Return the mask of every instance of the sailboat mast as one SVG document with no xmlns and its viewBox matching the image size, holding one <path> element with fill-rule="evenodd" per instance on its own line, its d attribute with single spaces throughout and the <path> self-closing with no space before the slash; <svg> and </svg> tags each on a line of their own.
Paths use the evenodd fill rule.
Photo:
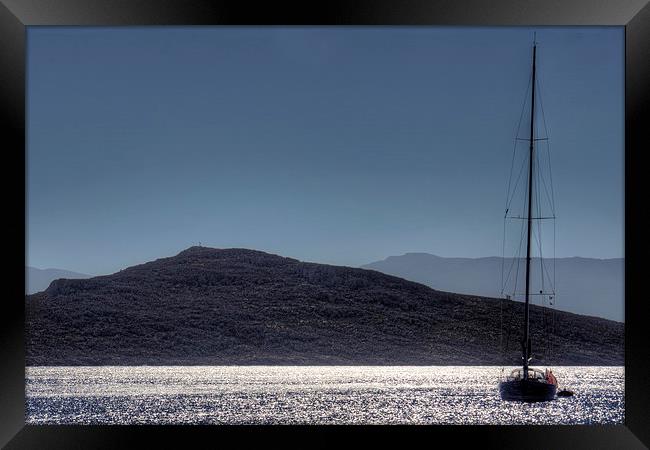
<svg viewBox="0 0 650 450">
<path fill-rule="evenodd" d="M 536 67 L 536 44 L 534 41 L 533 51 L 532 74 L 531 120 L 530 121 L 529 161 L 528 192 L 527 243 L 525 297 L 524 327 L 523 350 L 523 359 L 524 379 L 528 379 L 528 363 L 531 351 L 529 331 L 529 310 L 530 288 L 530 273 L 531 251 L 532 215 L 532 205 L 534 146 L 534 123 L 535 101 Z"/>
</svg>

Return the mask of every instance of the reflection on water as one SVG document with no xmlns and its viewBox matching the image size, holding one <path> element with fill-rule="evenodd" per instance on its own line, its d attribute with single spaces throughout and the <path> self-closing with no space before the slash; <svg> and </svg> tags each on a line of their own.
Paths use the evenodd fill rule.
<svg viewBox="0 0 650 450">
<path fill-rule="evenodd" d="M 575 396 L 544 403 L 528 404 L 500 401 L 497 386 L 501 368 L 486 366 L 463 367 L 365 366 L 101 366 L 97 367 L 28 367 L 26 373 L 26 422 L 34 424 L 438 424 L 622 424 L 624 419 L 624 367 L 553 367 L 561 388 L 569 388 L 575 392 Z"/>
</svg>

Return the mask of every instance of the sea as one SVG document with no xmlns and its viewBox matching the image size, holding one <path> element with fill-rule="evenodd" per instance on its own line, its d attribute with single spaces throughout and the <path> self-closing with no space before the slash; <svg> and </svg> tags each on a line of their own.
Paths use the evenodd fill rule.
<svg viewBox="0 0 650 450">
<path fill-rule="evenodd" d="M 624 367 L 552 367 L 560 388 L 571 389 L 575 395 L 538 404 L 501 401 L 498 391 L 499 376 L 513 367 L 473 366 L 138 366 L 26 367 L 26 423 L 31 424 L 500 424 L 624 424 Z"/>
</svg>

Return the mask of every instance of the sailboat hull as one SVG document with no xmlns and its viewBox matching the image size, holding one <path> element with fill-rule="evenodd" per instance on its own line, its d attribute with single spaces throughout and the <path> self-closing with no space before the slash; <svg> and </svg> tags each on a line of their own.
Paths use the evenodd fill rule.
<svg viewBox="0 0 650 450">
<path fill-rule="evenodd" d="M 557 386 L 554 384 L 532 380 L 510 380 L 508 381 L 503 381 L 499 383 L 499 388 L 502 400 L 513 401 L 532 402 L 549 401 L 555 399 L 556 396 Z"/>
</svg>

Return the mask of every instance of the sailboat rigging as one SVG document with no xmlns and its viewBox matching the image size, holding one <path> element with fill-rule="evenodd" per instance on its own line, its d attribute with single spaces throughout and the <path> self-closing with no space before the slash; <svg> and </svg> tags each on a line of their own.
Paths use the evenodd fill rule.
<svg viewBox="0 0 650 450">
<path fill-rule="evenodd" d="M 503 377 L 498 385 L 502 400 L 528 401 L 529 402 L 553 400 L 556 396 L 558 381 L 550 369 L 544 371 L 528 366 L 532 358 L 530 323 L 530 305 L 532 293 L 531 278 L 531 245 L 533 230 L 533 220 L 555 217 L 543 217 L 540 213 L 534 218 L 533 213 L 534 190 L 539 188 L 534 185 L 537 170 L 535 166 L 536 154 L 536 142 L 548 139 L 535 137 L 535 115 L 537 42 L 533 38 L 532 61 L 532 79 L 530 119 L 530 129 L 528 139 L 528 176 L 526 198 L 526 217 L 516 216 L 511 218 L 522 219 L 526 221 L 525 289 L 524 298 L 523 337 L 521 342 L 523 367 L 515 369 L 508 375 Z M 543 263 L 540 250 L 540 262 L 543 271 Z M 506 207 L 506 219 L 508 216 L 509 207 Z M 515 140 L 522 140 L 518 136 Z"/>
</svg>

